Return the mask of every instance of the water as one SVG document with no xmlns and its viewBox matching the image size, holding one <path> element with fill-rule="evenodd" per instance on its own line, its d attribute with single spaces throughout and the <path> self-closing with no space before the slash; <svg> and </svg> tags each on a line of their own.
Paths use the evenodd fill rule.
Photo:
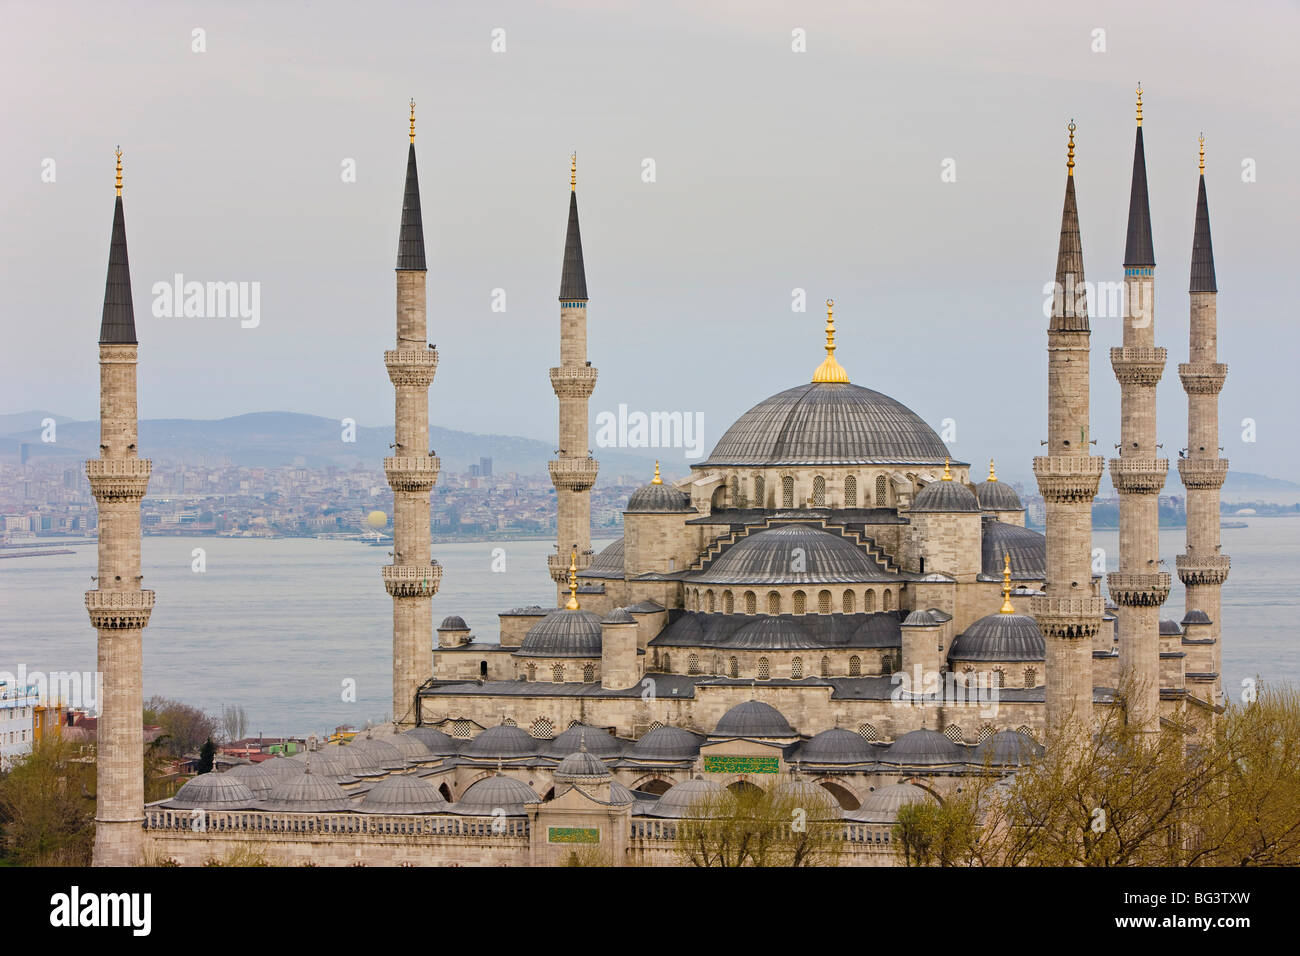
<svg viewBox="0 0 1300 956">
<path fill-rule="evenodd" d="M 219 713 L 223 704 L 244 706 L 254 733 L 309 733 L 386 718 L 391 708 L 391 602 L 378 577 L 389 550 L 348 541 L 146 537 L 143 542 L 145 585 L 157 590 L 158 602 L 144 640 L 144 690 Z M 1251 519 L 1249 528 L 1223 530 L 1224 551 L 1232 556 L 1232 571 L 1224 589 L 1224 688 L 1233 696 L 1247 676 L 1300 683 L 1300 581 L 1300 518 Z M 97 561 L 94 545 L 75 547 L 75 554 L 0 560 L 0 671 L 14 671 L 24 662 L 28 671 L 92 671 L 95 666 L 95 636 L 82 603 Z M 548 541 L 434 543 L 434 552 L 446 572 L 433 604 L 435 624 L 450 613 L 463 615 L 479 639 L 496 640 L 498 611 L 534 603 L 551 607 L 554 595 L 544 562 L 554 546 Z M 1185 539 L 1181 528 L 1161 532 L 1161 549 L 1170 571 Z M 1162 617 L 1182 619 L 1184 592 L 1176 577 Z M 1118 554 L 1117 531 L 1099 531 L 1093 536 L 1113 566 Z M 193 573 L 191 551 L 198 546 L 206 550 L 206 573 Z M 356 703 L 342 701 L 343 680 L 356 680 Z M 493 548 L 505 549 L 505 572 L 492 572 Z"/>
</svg>

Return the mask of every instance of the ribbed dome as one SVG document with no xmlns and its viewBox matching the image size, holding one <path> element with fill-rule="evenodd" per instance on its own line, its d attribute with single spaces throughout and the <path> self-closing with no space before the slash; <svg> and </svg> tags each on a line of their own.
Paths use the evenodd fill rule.
<svg viewBox="0 0 1300 956">
<path fill-rule="evenodd" d="M 1028 615 L 995 613 L 976 620 L 953 641 L 947 658 L 953 661 L 1037 661 L 1045 659 L 1045 640 L 1034 618 Z"/>
<path fill-rule="evenodd" d="M 636 798 L 632 791 L 616 780 L 611 780 L 609 785 L 610 789 L 610 803 L 619 805 L 637 802 Z"/>
<path fill-rule="evenodd" d="M 856 764 L 874 761 L 877 751 L 862 735 L 843 729 L 832 728 L 817 734 L 803 744 L 798 754 L 798 761 L 822 764 Z"/>
<path fill-rule="evenodd" d="M 445 756 L 457 753 L 459 749 L 459 742 L 447 734 L 431 726 L 419 726 L 406 731 L 401 735 L 414 738 L 424 745 L 433 755 Z"/>
<path fill-rule="evenodd" d="M 514 778 L 498 774 L 473 783 L 465 792 L 460 801 L 453 805 L 454 811 L 463 815 L 492 816 L 497 809 L 508 815 L 521 815 L 525 813 L 524 804 L 540 802 L 540 798 L 528 785 Z"/>
<path fill-rule="evenodd" d="M 582 724 L 576 724 L 543 744 L 541 753 L 545 756 L 560 758 L 576 752 L 583 748 L 602 758 L 613 758 L 621 755 L 625 745 L 604 729 Z"/>
<path fill-rule="evenodd" d="M 341 754 L 326 756 L 321 752 L 317 752 L 307 763 L 307 768 L 312 775 L 341 785 L 349 785 L 359 783 L 358 770 L 347 756 Z"/>
<path fill-rule="evenodd" d="M 936 798 L 925 790 L 912 784 L 903 783 L 886 786 L 874 791 L 867 796 L 858 810 L 845 814 L 849 819 L 859 822 L 882 823 L 896 823 L 899 809 L 906 805 L 920 803 L 937 804 Z"/>
<path fill-rule="evenodd" d="M 258 799 L 268 795 L 280 778 L 275 774 L 258 764 L 242 764 L 232 767 L 225 775 L 244 783 Z"/>
<path fill-rule="evenodd" d="M 272 811 L 315 812 L 339 812 L 349 810 L 351 805 L 348 793 L 339 785 L 315 773 L 313 768 L 308 768 L 306 772 L 280 781 L 269 795 L 260 802 L 261 809 Z"/>
<path fill-rule="evenodd" d="M 635 618 L 624 608 L 620 607 L 613 610 L 606 615 L 602 620 L 602 624 L 636 624 Z"/>
<path fill-rule="evenodd" d="M 874 562 L 863 549 L 845 537 L 812 525 L 795 523 L 778 525 L 745 536 L 715 559 L 706 568 L 686 579 L 691 584 L 751 584 L 766 585 L 873 582 L 894 579 Z"/>
<path fill-rule="evenodd" d="M 636 490 L 629 499 L 625 512 L 634 513 L 673 513 L 692 511 L 689 495 L 667 484 L 659 484 L 649 483 Z"/>
<path fill-rule="evenodd" d="M 842 810 L 835 798 L 824 787 L 805 779 L 793 779 L 779 784 L 776 788 L 774 796 L 781 800 L 793 802 L 795 806 L 805 811 L 809 819 L 818 820 L 839 820 L 842 816 Z"/>
<path fill-rule="evenodd" d="M 794 732 L 785 718 L 777 709 L 762 701 L 750 700 L 737 705 L 726 712 L 718 722 L 714 732 L 714 736 L 775 737 L 793 737 Z"/>
<path fill-rule="evenodd" d="M 917 414 L 888 396 L 854 384 L 805 384 L 774 395 L 748 410 L 727 430 L 702 466 L 816 464 L 942 464 L 949 452 L 936 433 Z"/>
<path fill-rule="evenodd" d="M 305 765 L 300 761 L 282 756 L 276 756 L 257 764 L 259 768 L 270 773 L 278 779 L 283 779 L 299 775 L 304 772 Z"/>
<path fill-rule="evenodd" d="M 359 812 L 381 814 L 419 814 L 448 812 L 450 807 L 436 787 L 424 780 L 410 775 L 394 775 L 377 782 L 362 799 L 358 808 Z"/>
<path fill-rule="evenodd" d="M 1159 622 L 1159 634 L 1163 636 L 1180 636 L 1183 632 L 1182 628 L 1178 622 L 1166 619 Z"/>
<path fill-rule="evenodd" d="M 557 766 L 554 772 L 555 782 L 592 783 L 610 779 L 612 775 L 602 760 L 592 753 L 583 750 L 568 754 Z"/>
<path fill-rule="evenodd" d="M 777 617 L 764 616 L 740 628 L 726 642 L 726 646 L 733 649 L 766 650 L 822 649 L 823 644 L 813 639 L 806 629 L 797 623 Z"/>
<path fill-rule="evenodd" d="M 976 747 L 971 760 L 972 764 L 983 764 L 988 758 L 993 765 L 1005 766 L 1024 766 L 1042 754 L 1043 748 L 1026 735 L 1015 730 L 1005 730 L 997 733 L 981 743 Z"/>
<path fill-rule="evenodd" d="M 992 478 L 976 485 L 976 496 L 981 510 L 1003 510 L 1018 511 L 1023 510 L 1023 505 L 1018 495 L 1012 487 L 1006 483 Z"/>
<path fill-rule="evenodd" d="M 383 737 L 383 742 L 397 749 L 407 763 L 417 763 L 430 760 L 433 756 L 429 749 L 418 737 L 402 733 L 397 733 Z"/>
<path fill-rule="evenodd" d="M 228 774 L 212 771 L 194 777 L 180 788 L 168 804 L 174 809 L 200 809 L 215 810 L 246 809 L 255 807 L 256 799 L 251 789 L 241 780 Z"/>
<path fill-rule="evenodd" d="M 624 575 L 625 540 L 622 536 L 613 541 L 593 557 L 589 566 L 582 571 L 578 572 L 579 577 L 613 578 L 622 579 Z"/>
<path fill-rule="evenodd" d="M 648 815 L 661 817 L 680 818 L 688 814 L 692 806 L 702 801 L 714 799 L 726 792 L 722 786 L 714 782 L 696 778 L 679 783 L 672 787 L 661 796 L 654 806 L 646 811 Z"/>
<path fill-rule="evenodd" d="M 601 656 L 601 616 L 590 611 L 560 609 L 551 613 L 529 629 L 515 654 L 519 656 L 597 658 Z"/>
<path fill-rule="evenodd" d="M 393 744 L 378 738 L 365 738 L 357 737 L 347 746 L 346 752 L 352 754 L 362 754 L 367 762 L 375 768 L 387 771 L 401 770 L 406 768 L 406 760 L 402 752 Z"/>
<path fill-rule="evenodd" d="M 1010 554 L 1012 579 L 1020 580 L 1043 580 L 1046 575 L 1046 539 L 1042 533 L 1015 525 L 996 520 L 985 520 L 982 525 L 981 569 L 983 573 L 1001 579 L 1005 555 Z"/>
<path fill-rule="evenodd" d="M 445 618 L 436 630 L 443 631 L 466 631 L 470 629 L 462 617 L 458 615 L 450 615 Z"/>
<path fill-rule="evenodd" d="M 460 752 L 462 756 L 481 759 L 506 758 L 514 758 L 532 756 L 537 753 L 538 741 L 517 726 L 500 725 L 485 730 L 477 736 L 463 745 Z"/>
<path fill-rule="evenodd" d="M 628 759 L 676 761 L 694 758 L 699 752 L 701 740 L 697 735 L 676 726 L 662 726 L 646 733 L 629 748 L 627 755 Z"/>
<path fill-rule="evenodd" d="M 959 480 L 940 480 L 929 483 L 915 495 L 910 511 L 915 512 L 969 513 L 980 511 L 979 503 L 974 493 Z"/>
<path fill-rule="evenodd" d="M 966 753 L 963 748 L 938 731 L 924 729 L 909 732 L 901 736 L 878 757 L 880 762 L 898 765 L 939 765 L 964 761 Z"/>
</svg>

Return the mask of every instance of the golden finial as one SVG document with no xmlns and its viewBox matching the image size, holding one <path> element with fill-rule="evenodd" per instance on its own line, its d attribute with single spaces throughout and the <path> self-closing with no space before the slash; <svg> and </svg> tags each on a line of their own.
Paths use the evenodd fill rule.
<svg viewBox="0 0 1300 956">
<path fill-rule="evenodd" d="M 651 484 L 660 485 L 663 483 L 660 473 L 660 465 L 658 460 L 655 461 L 655 472 Z"/>
<path fill-rule="evenodd" d="M 576 566 L 576 548 L 574 548 L 572 553 L 569 574 L 568 588 L 570 592 L 570 596 L 568 601 L 565 606 L 567 610 L 579 610 L 580 606 L 576 596 L 578 586 L 576 578 L 577 569 Z"/>
<path fill-rule="evenodd" d="M 942 476 L 942 481 L 952 481 L 953 479 L 950 470 L 950 457 L 945 457 L 945 465 L 944 472 Z"/>
<path fill-rule="evenodd" d="M 1136 91 L 1137 96 L 1136 107 L 1136 114 L 1137 126 L 1142 127 L 1142 87 L 1139 81 Z"/>
<path fill-rule="evenodd" d="M 997 481 L 995 470 L 994 461 L 991 457 L 989 467 L 988 481 Z"/>
<path fill-rule="evenodd" d="M 834 336 L 835 332 L 833 315 L 834 299 L 827 299 L 826 349 L 827 357 L 815 371 L 812 383 L 849 383 L 847 371 L 835 360 L 834 353 L 836 348 Z"/>
<path fill-rule="evenodd" d="M 1067 128 L 1069 132 L 1068 151 L 1068 159 L 1067 163 L 1068 175 L 1072 177 L 1075 164 L 1074 157 L 1074 133 L 1077 127 L 1072 118 Z"/>
<path fill-rule="evenodd" d="M 410 125 L 410 131 L 409 133 L 410 141 L 413 145 L 415 138 L 415 101 L 412 97 L 410 101 L 410 117 L 409 121 Z"/>
<path fill-rule="evenodd" d="M 1002 588 L 1003 598 L 1003 603 L 1000 609 L 1000 613 L 1007 614 L 1015 613 L 1015 609 L 1010 600 L 1011 584 L 1010 559 L 1009 553 L 1005 553 L 1004 558 L 1003 584 Z"/>
<path fill-rule="evenodd" d="M 571 155 L 571 191 L 576 192 L 576 149 Z"/>
<path fill-rule="evenodd" d="M 115 148 L 116 162 L 116 196 L 122 196 L 122 161 L 121 163 L 122 151 L 119 145 Z"/>
<path fill-rule="evenodd" d="M 1203 132 L 1199 135 L 1200 153 L 1199 166 L 1201 175 L 1204 175 L 1205 165 L 1205 153 L 1204 146 L 1205 138 Z"/>
</svg>

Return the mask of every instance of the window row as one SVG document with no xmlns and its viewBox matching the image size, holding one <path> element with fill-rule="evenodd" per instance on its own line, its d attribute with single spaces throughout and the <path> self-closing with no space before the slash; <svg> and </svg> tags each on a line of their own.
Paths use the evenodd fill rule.
<svg viewBox="0 0 1300 956">
<path fill-rule="evenodd" d="M 756 592 L 748 590 L 740 594 L 738 602 L 735 593 L 729 589 L 717 592 L 712 589 L 687 589 L 685 597 L 686 609 L 692 611 L 731 614 L 736 613 L 738 603 L 742 614 L 755 615 L 759 613 L 760 599 Z M 762 600 L 763 612 L 769 615 L 788 613 L 799 615 L 809 613 L 809 594 L 799 588 L 786 596 L 776 590 L 769 591 Z M 859 612 L 859 593 L 849 588 L 837 593 L 824 589 L 816 593 L 816 612 L 821 614 L 840 613 L 851 614 Z M 873 587 L 861 592 L 861 612 L 874 614 L 877 610 L 877 592 Z M 884 588 L 880 595 L 880 611 L 895 611 L 895 595 L 892 588 Z"/>
<path fill-rule="evenodd" d="M 725 503 L 719 501 L 715 492 L 715 503 L 735 508 L 764 507 L 796 508 L 808 505 L 812 507 L 854 508 L 891 507 L 896 503 L 891 500 L 890 483 L 886 474 L 880 473 L 871 478 L 863 478 L 860 489 L 859 476 L 851 474 L 844 477 L 839 495 L 829 494 L 827 478 L 821 475 L 813 476 L 810 486 L 799 482 L 794 475 L 780 476 L 779 491 L 769 503 L 765 475 L 756 473 L 747 479 L 733 473 L 721 491 L 726 497 Z"/>
<path fill-rule="evenodd" d="M 830 656 L 824 655 L 819 658 L 796 656 L 790 658 L 788 668 L 777 674 L 771 657 L 764 655 L 754 661 L 754 676 L 761 681 L 786 676 L 794 680 L 800 680 L 814 675 L 823 678 L 838 676 L 858 677 L 863 676 L 891 675 L 897 669 L 898 663 L 895 652 L 887 651 L 876 656 L 851 655 L 847 661 L 847 673 L 835 673 Z M 690 653 L 685 661 L 687 675 L 742 677 L 742 660 L 734 655 L 725 659 L 720 655 L 707 655 L 704 659 L 697 653 Z M 672 673 L 672 653 L 666 651 L 656 655 L 662 672 Z M 863 663 L 874 664 L 878 660 L 880 670 L 867 673 Z"/>
</svg>

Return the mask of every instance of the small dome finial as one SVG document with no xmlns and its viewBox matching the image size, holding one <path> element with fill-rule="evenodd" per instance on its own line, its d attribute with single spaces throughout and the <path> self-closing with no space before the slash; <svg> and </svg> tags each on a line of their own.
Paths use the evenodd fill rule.
<svg viewBox="0 0 1300 956">
<path fill-rule="evenodd" d="M 410 100 L 410 116 L 409 120 L 410 126 L 409 138 L 411 143 L 413 144 L 415 140 L 415 101 L 412 97 Z"/>
<path fill-rule="evenodd" d="M 1142 93 L 1143 93 L 1141 84 L 1139 81 L 1136 91 L 1137 98 L 1136 105 L 1136 116 L 1137 126 L 1142 127 Z"/>
<path fill-rule="evenodd" d="M 1009 551 L 1004 556 L 1003 584 L 1002 588 L 1003 598 L 1003 602 L 999 613 L 1006 614 L 1010 614 L 1015 613 L 1015 609 L 1010 600 L 1011 584 L 1010 559 Z"/>
<path fill-rule="evenodd" d="M 1074 133 L 1077 127 L 1072 118 L 1067 128 L 1069 132 L 1067 169 L 1069 176 L 1073 176 L 1073 170 L 1075 165 L 1074 156 Z"/>
<path fill-rule="evenodd" d="M 950 457 L 945 457 L 945 466 L 942 478 L 943 481 L 952 481 L 953 479 L 950 469 Z"/>
<path fill-rule="evenodd" d="M 658 460 L 655 461 L 655 472 L 651 484 L 658 485 L 664 484 L 663 483 L 660 472 L 660 465 Z"/>
<path fill-rule="evenodd" d="M 1199 144 L 1200 148 L 1199 165 L 1200 173 L 1203 177 L 1205 169 L 1205 151 L 1204 146 L 1205 138 L 1202 131 L 1199 136 Z"/>
<path fill-rule="evenodd" d="M 991 457 L 989 464 L 989 468 L 988 481 L 997 481 L 995 469 L 994 461 Z"/>
<path fill-rule="evenodd" d="M 121 160 L 122 152 L 120 145 L 115 148 L 116 164 L 116 196 L 122 196 L 122 164 Z"/>
<path fill-rule="evenodd" d="M 568 610 L 579 610 L 580 606 L 576 596 L 578 586 L 576 578 L 577 569 L 576 566 L 576 547 L 572 550 L 571 562 L 568 577 L 568 588 L 570 592 L 570 596 L 568 601 L 564 607 Z"/>
<path fill-rule="evenodd" d="M 812 383 L 849 383 L 849 378 L 847 373 L 834 357 L 835 346 L 835 331 L 833 315 L 834 300 L 828 298 L 826 302 L 827 312 L 826 334 L 827 338 L 825 347 L 827 355 L 825 360 L 815 371 Z"/>
<path fill-rule="evenodd" d="M 576 150 L 574 150 L 571 155 L 571 191 L 576 192 Z"/>
</svg>

